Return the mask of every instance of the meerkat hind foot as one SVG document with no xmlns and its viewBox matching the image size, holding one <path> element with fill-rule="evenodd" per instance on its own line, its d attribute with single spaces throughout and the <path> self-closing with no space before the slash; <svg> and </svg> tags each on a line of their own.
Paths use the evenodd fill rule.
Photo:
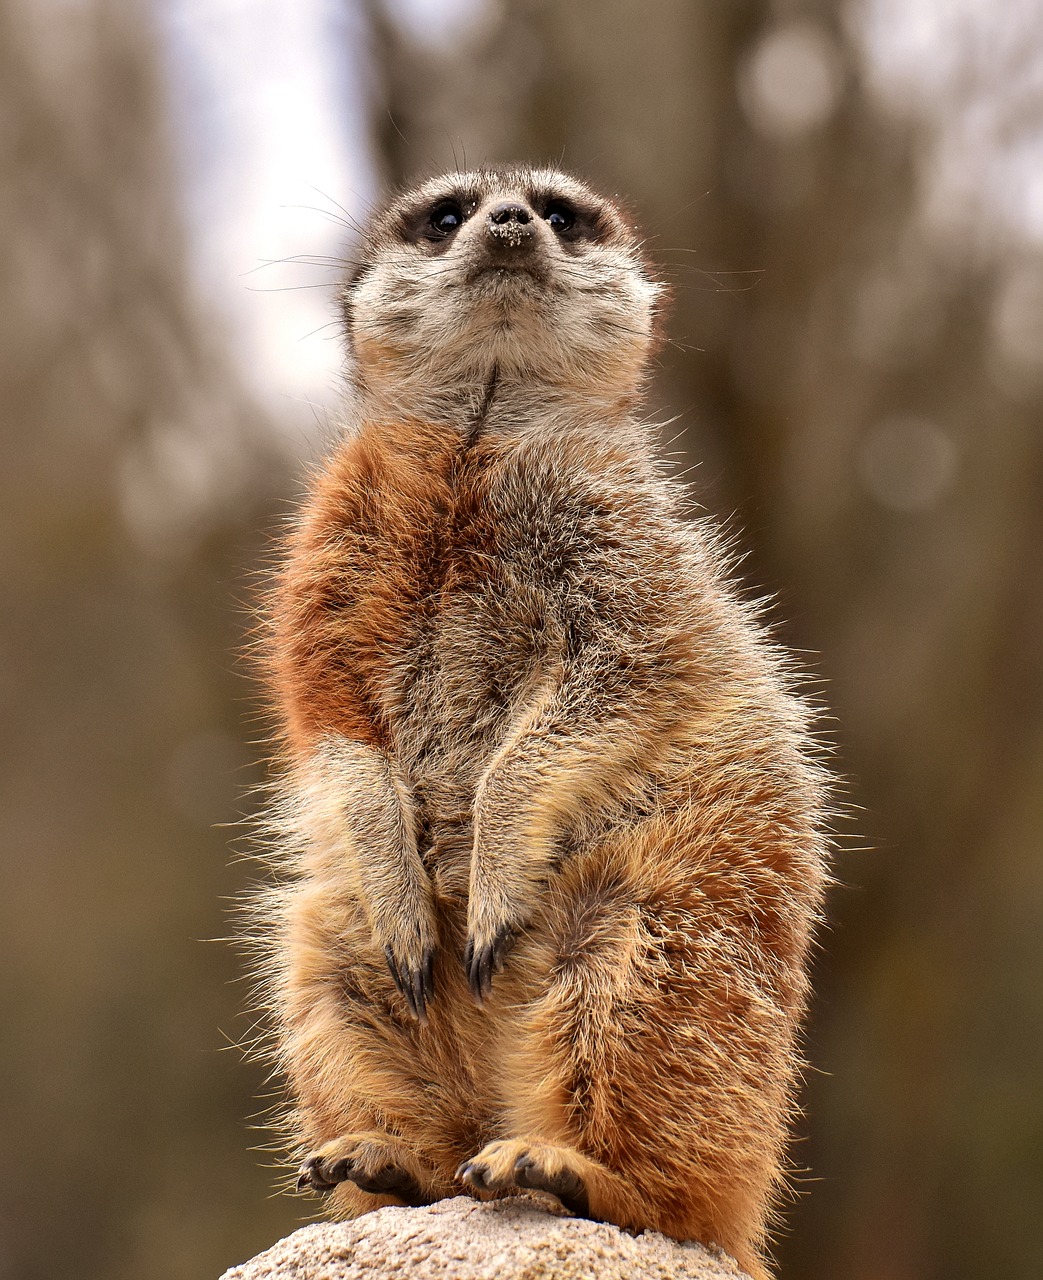
<svg viewBox="0 0 1043 1280">
<path fill-rule="evenodd" d="M 420 1181 L 403 1163 L 404 1153 L 396 1141 L 374 1134 L 350 1134 L 331 1141 L 307 1157 L 300 1168 L 296 1185 L 299 1191 L 310 1190 L 320 1193 L 330 1192 L 341 1182 L 350 1181 L 363 1191 L 374 1194 L 395 1196 L 408 1205 L 417 1206 L 430 1203 L 433 1197 L 425 1194 Z"/>
<path fill-rule="evenodd" d="M 490 1143 L 479 1153 L 462 1164 L 457 1172 L 457 1177 L 476 1190 L 494 1192 L 513 1188 L 546 1192 L 556 1197 L 569 1212 L 581 1217 L 590 1217 L 588 1189 L 579 1167 L 583 1159 L 568 1148 L 520 1140 L 507 1140 Z"/>
</svg>

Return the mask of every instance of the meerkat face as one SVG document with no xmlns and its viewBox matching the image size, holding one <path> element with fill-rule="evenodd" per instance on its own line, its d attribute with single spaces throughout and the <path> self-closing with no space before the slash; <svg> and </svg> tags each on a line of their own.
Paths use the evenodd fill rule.
<svg viewBox="0 0 1043 1280">
<path fill-rule="evenodd" d="M 361 251 L 358 272 L 344 289 L 343 302 L 357 381 L 364 386 L 394 385 L 396 379 L 433 390 L 487 381 L 495 374 L 545 381 L 603 398 L 632 396 L 641 379 L 653 333 L 658 292 L 635 234 L 615 206 L 573 178 L 554 171 L 518 167 L 451 174 L 431 180 L 395 200 L 376 219 Z"/>
</svg>

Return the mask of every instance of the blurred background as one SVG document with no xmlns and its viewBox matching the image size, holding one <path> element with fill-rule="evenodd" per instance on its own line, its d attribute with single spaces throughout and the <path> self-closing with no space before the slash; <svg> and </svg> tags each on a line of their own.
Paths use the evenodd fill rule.
<svg viewBox="0 0 1043 1280">
<path fill-rule="evenodd" d="M 670 449 L 692 472 L 701 501 L 738 531 L 751 591 L 775 593 L 782 634 L 822 680 L 848 803 L 829 928 L 818 959 L 797 1190 L 777 1251 L 786 1280 L 1030 1280 L 1043 1269 L 1043 0 L 572 0 L 0 0 L 0 1010 L 0 1278 L 212 1280 L 306 1218 L 314 1205 L 278 1195 L 258 1118 L 273 1085 L 232 1046 L 252 1034 L 228 932 L 227 901 L 253 874 L 231 854 L 263 751 L 255 690 L 240 656 L 257 579 L 305 470 L 335 434 L 341 358 L 330 295 L 360 220 L 388 186 L 442 166 L 512 158 L 557 161 L 631 202 L 674 297 L 651 399 Z"/>
</svg>

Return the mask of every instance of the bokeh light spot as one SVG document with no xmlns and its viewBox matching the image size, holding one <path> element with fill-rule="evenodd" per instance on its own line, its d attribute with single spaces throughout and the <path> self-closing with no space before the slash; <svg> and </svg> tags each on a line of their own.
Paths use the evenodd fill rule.
<svg viewBox="0 0 1043 1280">
<path fill-rule="evenodd" d="M 928 509 L 936 505 L 953 482 L 957 467 L 957 449 L 950 436 L 935 423 L 915 417 L 903 417 L 884 420 L 870 428 L 863 439 L 858 460 L 860 478 L 865 491 L 881 505 L 894 510 L 912 512 Z"/>
<path fill-rule="evenodd" d="M 739 89 L 742 105 L 752 125 L 767 136 L 795 138 L 826 123 L 835 110 L 843 82 L 841 60 L 834 42 L 819 25 L 809 22 L 794 22 L 773 29 L 759 41 L 740 72 Z"/>
</svg>

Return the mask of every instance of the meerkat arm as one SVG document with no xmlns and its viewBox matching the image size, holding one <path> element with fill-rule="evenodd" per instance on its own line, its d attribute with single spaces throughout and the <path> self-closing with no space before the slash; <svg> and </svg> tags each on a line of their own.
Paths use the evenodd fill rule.
<svg viewBox="0 0 1043 1280">
<path fill-rule="evenodd" d="M 383 952 L 392 976 L 414 1015 L 424 1022 L 428 1002 L 433 995 L 433 963 L 437 937 L 430 882 L 416 844 L 412 796 L 390 760 L 380 749 L 329 734 L 318 747 L 304 781 L 304 798 L 309 839 L 322 861 L 334 863 L 342 875 L 344 858 L 349 862 L 348 871 L 369 918 L 375 943 Z"/>
<path fill-rule="evenodd" d="M 485 770 L 477 788 L 474 806 L 474 841 L 470 877 L 468 939 L 465 962 L 472 992 L 479 1002 L 490 993 L 492 980 L 515 934 L 526 922 L 526 908 L 537 900 L 540 882 L 546 879 L 556 855 L 561 834 L 583 812 L 607 804 L 627 791 L 627 780 L 648 763 L 647 758 L 656 748 L 655 735 L 635 735 L 633 716 L 612 715 L 611 686 L 586 664 L 556 689 L 544 689 L 521 714 Z"/>
</svg>

